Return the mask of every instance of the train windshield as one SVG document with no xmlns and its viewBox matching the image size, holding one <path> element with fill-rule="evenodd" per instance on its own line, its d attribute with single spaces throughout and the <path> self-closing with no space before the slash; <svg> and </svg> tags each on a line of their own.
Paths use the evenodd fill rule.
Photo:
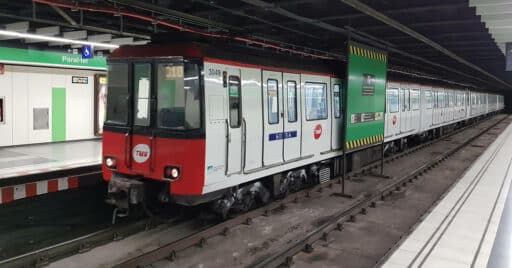
<svg viewBox="0 0 512 268">
<path fill-rule="evenodd" d="M 173 62 L 171 63 L 159 63 L 157 66 L 157 124 L 158 128 L 178 129 L 187 130 L 200 128 L 200 86 L 199 82 L 200 76 L 200 70 L 198 65 L 193 63 L 177 63 Z"/>
<path fill-rule="evenodd" d="M 107 119 L 106 123 L 111 125 L 128 126 L 132 124 L 139 127 L 165 129 L 178 131 L 183 130 L 193 130 L 201 128 L 201 65 L 182 59 L 170 59 L 169 61 L 151 60 L 136 62 L 110 62 L 108 72 Z"/>
</svg>

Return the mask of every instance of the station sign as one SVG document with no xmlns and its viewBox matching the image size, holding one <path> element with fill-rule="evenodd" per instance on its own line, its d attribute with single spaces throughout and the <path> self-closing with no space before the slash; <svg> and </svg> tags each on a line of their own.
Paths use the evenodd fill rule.
<svg viewBox="0 0 512 268">
<path fill-rule="evenodd" d="M 384 136 L 385 92 L 386 88 L 387 52 L 380 50 L 354 42 L 349 42 L 348 47 L 347 90 L 346 96 L 345 137 L 344 146 L 346 151 L 355 151 L 383 142 Z"/>
<path fill-rule="evenodd" d="M 0 63 L 7 64 L 37 66 L 60 67 L 67 68 L 84 69 L 101 70 L 103 71 L 107 69 L 106 58 L 102 56 L 98 56 L 88 59 L 83 59 L 81 54 L 73 54 L 61 52 L 47 51 L 27 49 L 0 47 Z"/>
</svg>

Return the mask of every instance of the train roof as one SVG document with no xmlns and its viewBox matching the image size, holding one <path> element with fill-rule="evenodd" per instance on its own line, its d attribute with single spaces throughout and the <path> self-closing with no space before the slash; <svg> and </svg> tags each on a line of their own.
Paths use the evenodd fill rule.
<svg viewBox="0 0 512 268">
<path fill-rule="evenodd" d="M 337 76 L 342 76 L 345 72 L 346 65 L 341 61 L 321 59 L 313 59 L 309 57 L 294 55 L 288 55 L 281 53 L 277 53 L 273 51 L 244 47 L 236 45 L 224 43 L 221 45 L 214 43 L 187 42 L 183 43 L 154 43 L 146 45 L 130 46 L 123 46 L 113 51 L 108 60 L 119 59 L 152 58 L 158 58 L 178 56 L 203 59 L 207 58 L 258 66 L 290 69 L 300 71 L 305 71 L 329 74 Z"/>
</svg>

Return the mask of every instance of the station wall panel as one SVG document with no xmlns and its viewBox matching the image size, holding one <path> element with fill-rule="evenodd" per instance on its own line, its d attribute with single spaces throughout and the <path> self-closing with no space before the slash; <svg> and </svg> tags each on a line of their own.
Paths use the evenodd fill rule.
<svg viewBox="0 0 512 268">
<path fill-rule="evenodd" d="M 11 109 L 12 111 L 12 91 L 10 90 L 10 86 L 12 83 L 12 75 L 8 73 L 4 73 L 4 75 L 0 75 L 0 96 L 3 100 L 3 110 L 4 108 L 3 115 L 3 122 L 0 122 L 0 146 L 11 144 L 13 139 L 12 135 L 12 131 L 9 130 L 12 129 L 13 123 Z"/>
<path fill-rule="evenodd" d="M 0 146 L 21 145 L 25 144 L 86 139 L 94 138 L 94 74 L 105 73 L 100 71 L 93 71 L 69 69 L 6 65 L 4 74 L 0 76 L 0 98 L 4 97 L 5 123 L 0 123 Z M 72 76 L 77 76 L 81 78 L 82 83 L 73 83 Z"/>
</svg>

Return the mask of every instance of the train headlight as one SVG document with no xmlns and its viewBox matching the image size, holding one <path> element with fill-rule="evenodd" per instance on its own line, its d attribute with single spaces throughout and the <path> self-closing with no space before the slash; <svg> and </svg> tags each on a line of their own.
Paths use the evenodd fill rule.
<svg viewBox="0 0 512 268">
<path fill-rule="evenodd" d="M 111 157 L 106 157 L 105 160 L 105 164 L 108 168 L 113 169 L 115 169 L 117 166 L 117 162 L 115 158 Z"/>
<path fill-rule="evenodd" d="M 164 177 L 172 180 L 176 180 L 180 177 L 181 173 L 179 168 L 177 167 L 169 166 L 165 168 L 164 173 Z"/>
</svg>

